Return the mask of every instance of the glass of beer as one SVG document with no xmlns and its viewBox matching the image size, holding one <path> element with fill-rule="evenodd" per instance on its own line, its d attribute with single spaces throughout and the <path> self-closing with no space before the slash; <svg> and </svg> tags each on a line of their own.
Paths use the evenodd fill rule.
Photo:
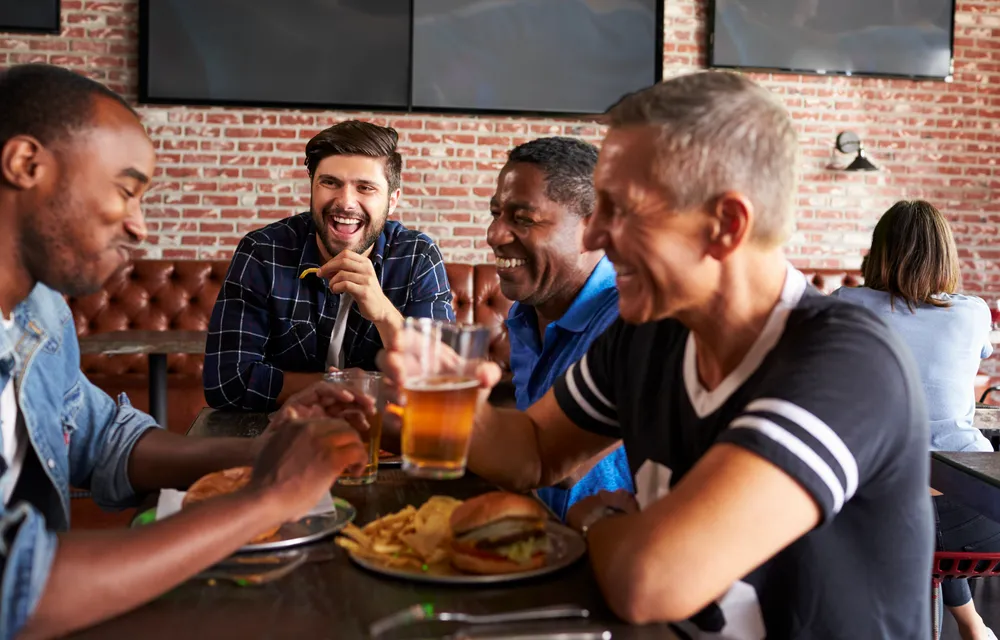
<svg viewBox="0 0 1000 640">
<path fill-rule="evenodd" d="M 489 330 L 482 325 L 464 325 L 423 318 L 407 318 L 405 322 L 405 350 L 407 370 L 400 398 L 403 405 L 402 428 L 402 468 L 411 476 L 440 479 L 454 479 L 464 475 L 472 432 L 479 388 L 475 370 L 488 356 Z"/>
<path fill-rule="evenodd" d="M 342 485 L 361 485 L 373 483 L 377 477 L 382 426 L 382 419 L 385 406 L 385 395 L 383 385 L 383 375 L 379 372 L 373 372 L 352 370 L 331 372 L 325 375 L 325 380 L 340 385 L 355 394 L 363 394 L 375 400 L 375 414 L 364 416 L 370 427 L 366 435 L 362 434 L 362 439 L 366 447 L 368 456 L 365 468 L 359 477 L 341 475 L 336 482 Z"/>
</svg>

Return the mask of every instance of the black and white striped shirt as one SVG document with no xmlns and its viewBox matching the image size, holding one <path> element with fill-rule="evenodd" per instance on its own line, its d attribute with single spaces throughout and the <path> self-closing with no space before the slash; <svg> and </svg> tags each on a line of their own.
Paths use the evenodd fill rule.
<svg viewBox="0 0 1000 640">
<path fill-rule="evenodd" d="M 728 594 L 677 630 L 688 637 L 764 638 L 919 638 L 927 636 L 933 522 L 928 491 L 929 429 L 921 386 L 912 357 L 882 322 L 868 311 L 816 293 L 798 271 L 790 268 L 782 296 L 762 333 L 741 364 L 711 392 L 702 387 L 697 374 L 695 341 L 687 328 L 672 319 L 638 326 L 616 321 L 554 387 L 561 409 L 582 429 L 623 439 L 641 507 L 663 497 L 714 444 L 726 442 L 745 448 L 775 464 L 804 487 L 821 507 L 822 523 L 733 586 Z M 698 580 L 697 559 L 692 559 L 691 580 Z"/>
</svg>

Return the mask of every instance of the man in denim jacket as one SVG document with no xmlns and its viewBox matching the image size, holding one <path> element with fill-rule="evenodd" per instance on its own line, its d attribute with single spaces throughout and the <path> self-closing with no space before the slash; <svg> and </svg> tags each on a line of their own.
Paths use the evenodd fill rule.
<svg viewBox="0 0 1000 640">
<path fill-rule="evenodd" d="M 305 515 L 343 470 L 358 471 L 365 453 L 356 432 L 343 422 L 326 418 L 321 409 L 336 391 L 316 385 L 288 402 L 264 437 L 253 439 L 188 439 L 157 428 L 150 417 L 132 408 L 124 396 L 116 403 L 81 374 L 75 328 L 63 295 L 82 295 L 94 291 L 128 260 L 131 248 L 147 235 L 139 200 L 147 188 L 155 163 L 155 150 L 132 108 L 105 87 L 58 67 L 32 65 L 13 68 L 0 75 L 0 445 L 0 638 L 57 636 L 90 625 L 144 603 L 235 551 L 251 538 L 276 525 Z M 120 508 L 136 504 L 136 494 L 165 487 L 184 487 L 207 472 L 240 465 L 255 465 L 251 486 L 141 529 L 69 533 L 69 484 L 90 489 L 101 507 Z"/>
</svg>

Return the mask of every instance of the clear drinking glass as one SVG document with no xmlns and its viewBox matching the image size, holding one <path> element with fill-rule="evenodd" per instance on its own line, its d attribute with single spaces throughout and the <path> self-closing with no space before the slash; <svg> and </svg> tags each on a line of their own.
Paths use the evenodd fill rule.
<svg viewBox="0 0 1000 640">
<path fill-rule="evenodd" d="M 360 485 L 369 484 L 375 481 L 377 477 L 383 418 L 385 407 L 385 395 L 383 383 L 383 374 L 379 372 L 357 371 L 336 371 L 325 374 L 325 380 L 338 384 L 355 393 L 362 393 L 374 399 L 376 411 L 374 416 L 365 416 L 370 427 L 366 436 L 361 437 L 367 448 L 368 459 L 365 468 L 360 477 L 354 477 L 342 475 L 338 478 L 337 483 L 343 485 Z"/>
<path fill-rule="evenodd" d="M 403 406 L 402 429 L 402 465 L 405 472 L 413 476 L 440 479 L 458 478 L 464 475 L 476 409 L 479 385 L 475 370 L 488 356 L 489 330 L 481 325 L 464 325 L 422 318 L 407 318 L 405 322 L 404 352 L 407 372 L 400 399 Z"/>
</svg>

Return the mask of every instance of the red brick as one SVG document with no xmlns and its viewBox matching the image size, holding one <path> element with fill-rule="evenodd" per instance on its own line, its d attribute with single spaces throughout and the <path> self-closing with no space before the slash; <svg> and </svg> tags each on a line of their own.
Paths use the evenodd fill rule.
<svg viewBox="0 0 1000 640">
<path fill-rule="evenodd" d="M 197 252 L 192 249 L 163 249 L 161 254 L 163 259 L 172 260 L 192 260 L 197 259 Z"/>
<path fill-rule="evenodd" d="M 260 129 L 253 127 L 229 127 L 224 130 L 225 137 L 230 138 L 253 138 L 260 137 L 261 133 Z"/>
<path fill-rule="evenodd" d="M 279 115 L 278 124 L 285 126 L 314 126 L 316 118 L 314 115 L 300 114 L 294 114 L 288 115 Z"/>
<path fill-rule="evenodd" d="M 202 233 L 227 234 L 231 234 L 235 232 L 234 224 L 230 222 L 202 222 L 197 224 L 197 230 Z"/>
<path fill-rule="evenodd" d="M 229 207 L 239 205 L 239 198 L 235 196 L 204 195 L 202 198 L 203 204 L 211 206 L 224 206 Z"/>
<path fill-rule="evenodd" d="M 240 124 L 241 121 L 239 116 L 234 113 L 208 113 L 206 117 L 205 121 L 211 124 Z"/>
<path fill-rule="evenodd" d="M 271 128 L 265 128 L 261 131 L 261 135 L 265 138 L 292 139 L 296 139 L 296 131 L 293 129 Z"/>
</svg>

